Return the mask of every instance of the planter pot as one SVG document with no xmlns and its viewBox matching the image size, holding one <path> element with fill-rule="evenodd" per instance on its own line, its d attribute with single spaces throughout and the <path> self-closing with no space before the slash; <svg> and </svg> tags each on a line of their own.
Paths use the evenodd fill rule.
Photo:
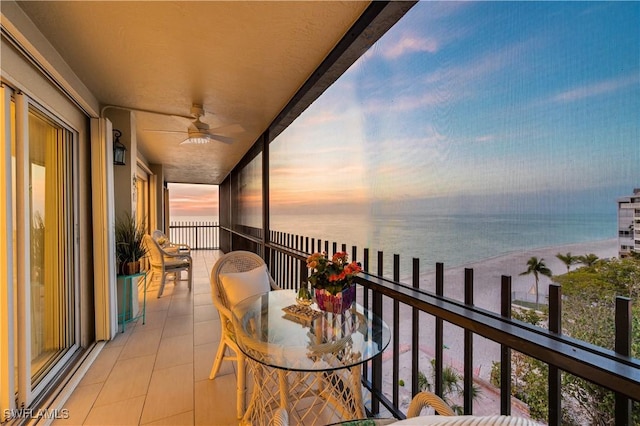
<svg viewBox="0 0 640 426">
<path fill-rule="evenodd" d="M 132 275 L 137 273 L 140 272 L 140 263 L 141 262 L 138 261 L 134 262 L 125 262 L 120 265 L 119 271 L 121 275 Z"/>
<path fill-rule="evenodd" d="M 354 284 L 335 295 L 330 293 L 324 289 L 315 289 L 315 300 L 320 310 L 327 312 L 338 314 L 342 314 L 351 307 L 355 300 L 356 291 Z"/>
</svg>

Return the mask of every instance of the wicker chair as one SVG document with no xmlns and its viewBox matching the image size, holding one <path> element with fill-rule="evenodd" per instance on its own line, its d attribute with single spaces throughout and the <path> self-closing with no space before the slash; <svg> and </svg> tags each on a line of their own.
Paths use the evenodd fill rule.
<svg viewBox="0 0 640 426">
<path fill-rule="evenodd" d="M 189 245 L 185 244 L 170 242 L 167 236 L 160 230 L 155 230 L 152 235 L 153 238 L 156 242 L 164 240 L 164 244 L 159 244 L 162 249 L 171 253 L 177 253 L 191 255 L 191 249 Z"/>
<path fill-rule="evenodd" d="M 497 415 L 493 416 L 456 416 L 455 412 L 449 407 L 447 403 L 435 394 L 431 392 L 424 391 L 415 395 L 410 404 L 407 413 L 407 420 L 399 422 L 399 424 L 416 425 L 421 424 L 449 426 L 536 426 L 539 424 L 523 417 Z M 422 409 L 426 407 L 432 407 L 439 416 L 429 416 L 419 417 Z"/>
<path fill-rule="evenodd" d="M 237 361 L 237 416 L 241 419 L 245 410 L 246 383 L 245 357 L 237 345 L 233 324 L 232 308 L 234 301 L 227 292 L 223 282 L 225 276 L 252 271 L 264 265 L 267 277 L 263 278 L 268 282 L 266 291 L 279 288 L 269 274 L 264 261 L 261 257 L 251 252 L 243 251 L 233 251 L 220 257 L 213 267 L 210 276 L 210 282 L 213 302 L 219 313 L 221 325 L 221 339 L 210 374 L 209 379 L 214 380 L 219 370 L 223 360 Z M 227 355 L 227 348 L 231 349 L 236 355 Z"/>
<path fill-rule="evenodd" d="M 455 416 L 456 414 L 445 401 L 432 392 L 424 391 L 416 394 L 410 403 L 407 413 L 407 417 L 411 418 L 419 416 L 423 408 L 428 407 L 432 407 L 436 413 L 445 416 Z"/>
<path fill-rule="evenodd" d="M 152 274 L 152 279 L 158 273 L 160 277 L 160 285 L 157 296 L 159 299 L 162 295 L 168 274 L 176 274 L 175 281 L 179 280 L 179 273 L 184 270 L 188 272 L 188 287 L 190 291 L 192 287 L 192 259 L 190 255 L 185 253 L 169 253 L 163 250 L 157 242 L 150 235 L 145 235 L 143 241 L 148 253 L 149 262 Z"/>
</svg>

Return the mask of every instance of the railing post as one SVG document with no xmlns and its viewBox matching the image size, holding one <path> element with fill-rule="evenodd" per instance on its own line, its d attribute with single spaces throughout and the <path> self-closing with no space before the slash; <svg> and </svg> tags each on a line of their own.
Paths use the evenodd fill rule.
<svg viewBox="0 0 640 426">
<path fill-rule="evenodd" d="M 392 390 L 393 398 L 393 403 L 395 407 L 399 406 L 399 377 L 400 333 L 400 307 L 399 300 L 395 299 L 393 301 L 393 372 L 392 370 L 393 384 Z M 398 254 L 394 254 L 393 269 L 393 279 L 396 283 L 400 281 L 400 257 Z"/>
<path fill-rule="evenodd" d="M 369 250 L 368 248 L 364 248 L 363 253 L 363 270 L 365 273 L 369 273 Z M 363 306 L 369 308 L 369 291 L 365 289 L 363 296 Z"/>
<path fill-rule="evenodd" d="M 501 415 L 511 415 L 511 349 L 505 345 L 501 345 L 500 380 L 500 389 Z M 506 318 L 511 319 L 512 314 L 511 309 L 512 300 L 511 295 L 512 288 L 511 277 L 502 275 L 501 280 L 501 315 Z"/>
<path fill-rule="evenodd" d="M 465 329 L 464 334 L 464 415 L 471 415 L 473 410 L 473 337 L 473 333 L 469 330 Z M 473 306 L 473 269 L 465 268 L 465 304 Z"/>
<path fill-rule="evenodd" d="M 419 310 L 414 307 L 412 310 L 412 381 L 412 388 L 411 393 L 414 397 L 420 390 L 418 386 L 417 374 L 419 370 Z M 412 282 L 413 288 L 419 289 L 420 274 L 419 259 L 417 258 L 413 258 L 412 265 Z"/>
<path fill-rule="evenodd" d="M 549 364 L 548 383 L 548 421 L 549 425 L 560 425 L 561 416 L 561 374 L 558 368 Z M 548 326 L 550 332 L 560 334 L 562 333 L 561 322 L 562 311 L 561 288 L 559 285 L 549 285 L 549 313 Z"/>
<path fill-rule="evenodd" d="M 440 317 L 436 317 L 435 342 L 435 391 L 438 396 L 443 397 L 443 352 L 444 348 L 443 329 L 443 321 Z M 442 297 L 444 294 L 444 263 L 436 263 L 436 295 Z"/>
<path fill-rule="evenodd" d="M 382 357 L 378 356 L 372 362 L 372 384 L 374 389 L 381 390 L 382 388 Z M 373 313 L 380 318 L 383 318 L 383 297 L 381 292 L 373 292 Z M 374 415 L 379 414 L 380 402 L 378 398 L 374 397 L 371 402 L 371 410 Z M 383 252 L 378 250 L 378 276 L 383 276 Z"/>
<path fill-rule="evenodd" d="M 369 248 L 363 248 L 363 271 L 368 274 L 369 271 Z M 363 288 L 363 306 L 368 309 L 370 308 L 369 299 L 369 291 L 367 288 Z M 369 376 L 368 369 L 364 368 L 362 374 L 364 379 L 368 379 Z"/>
<path fill-rule="evenodd" d="M 630 356 L 631 352 L 631 338 L 632 322 L 631 301 L 629 298 L 616 296 L 615 315 L 615 352 L 621 355 Z M 615 393 L 615 422 L 616 426 L 627 426 L 632 424 L 632 405 L 630 399 L 619 393 Z"/>
</svg>

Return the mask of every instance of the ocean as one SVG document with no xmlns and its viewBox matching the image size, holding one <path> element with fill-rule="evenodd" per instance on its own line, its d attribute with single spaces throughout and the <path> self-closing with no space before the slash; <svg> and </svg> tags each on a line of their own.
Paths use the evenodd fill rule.
<svg viewBox="0 0 640 426">
<path fill-rule="evenodd" d="M 402 270 L 410 270 L 412 258 L 419 258 L 422 274 L 435 269 L 436 262 L 443 262 L 446 268 L 455 267 L 510 253 L 545 247 L 617 238 L 617 219 L 615 214 L 465 214 L 441 215 L 418 213 L 401 215 L 321 214 L 273 215 L 270 220 L 272 230 L 347 244 L 349 253 L 355 244 L 361 254 L 363 248 L 369 248 L 372 261 L 376 258 L 377 250 L 385 253 L 385 271 L 390 271 L 390 265 L 394 254 L 400 254 Z M 176 217 L 171 220 L 217 221 L 217 217 Z"/>
</svg>

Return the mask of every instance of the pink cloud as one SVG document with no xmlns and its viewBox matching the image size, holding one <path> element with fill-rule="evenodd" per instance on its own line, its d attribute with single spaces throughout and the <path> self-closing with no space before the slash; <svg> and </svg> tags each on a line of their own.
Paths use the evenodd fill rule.
<svg viewBox="0 0 640 426">
<path fill-rule="evenodd" d="M 609 93 L 613 92 L 625 87 L 639 83 L 638 75 L 631 75 L 620 78 L 602 81 L 563 92 L 551 98 L 555 102 L 568 102 Z"/>
<path fill-rule="evenodd" d="M 409 36 L 405 36 L 393 45 L 385 49 L 383 53 L 383 56 L 388 59 L 395 59 L 407 53 L 422 52 L 434 53 L 438 51 L 439 45 L 435 39 L 429 38 L 420 38 Z"/>
</svg>

